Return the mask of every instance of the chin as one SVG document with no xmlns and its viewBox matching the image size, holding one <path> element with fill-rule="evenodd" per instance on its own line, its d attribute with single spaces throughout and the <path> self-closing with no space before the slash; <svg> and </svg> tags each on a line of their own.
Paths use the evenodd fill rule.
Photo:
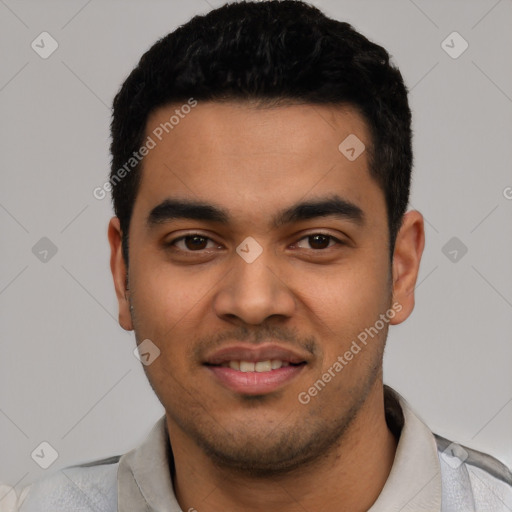
<svg viewBox="0 0 512 512">
<path fill-rule="evenodd" d="M 353 418 L 351 414 L 335 422 L 310 418 L 301 418 L 300 423 L 293 425 L 273 424 L 265 428 L 260 424 L 254 424 L 251 429 L 245 425 L 232 428 L 232 435 L 227 430 L 216 428 L 208 429 L 209 435 L 196 430 L 188 432 L 211 460 L 219 468 L 239 473 L 254 478 L 269 478 L 302 470 L 320 461 L 339 442 Z"/>
</svg>

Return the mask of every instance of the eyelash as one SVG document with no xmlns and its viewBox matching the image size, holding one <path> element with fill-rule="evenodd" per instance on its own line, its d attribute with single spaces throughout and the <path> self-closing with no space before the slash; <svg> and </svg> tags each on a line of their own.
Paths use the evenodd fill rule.
<svg viewBox="0 0 512 512">
<path fill-rule="evenodd" d="M 192 232 L 174 239 L 165 244 L 168 248 L 175 248 L 177 242 L 184 240 L 188 238 L 197 237 L 210 241 L 214 241 L 211 238 L 201 234 Z M 315 232 L 304 236 L 298 240 L 298 242 L 315 236 L 320 235 L 325 237 L 336 243 L 335 245 L 347 245 L 337 238 L 332 235 L 326 233 L 320 232 Z M 196 253 L 200 254 L 206 250 L 204 249 L 195 251 L 186 249 L 178 249 L 176 250 L 191 254 Z M 309 249 L 315 252 L 319 252 L 326 251 L 335 246 L 333 245 L 322 249 Z"/>
</svg>

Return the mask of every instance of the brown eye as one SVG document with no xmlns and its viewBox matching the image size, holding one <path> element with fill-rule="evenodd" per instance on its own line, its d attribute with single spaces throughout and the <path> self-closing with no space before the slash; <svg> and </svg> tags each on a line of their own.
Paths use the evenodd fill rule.
<svg viewBox="0 0 512 512">
<path fill-rule="evenodd" d="M 206 237 L 198 236 L 188 236 L 184 238 L 185 246 L 190 250 L 198 250 L 205 249 L 207 244 L 207 240 Z"/>
<path fill-rule="evenodd" d="M 323 235 L 314 235 L 309 237 L 308 236 L 309 242 L 310 244 L 313 249 L 323 249 L 329 247 L 330 237 Z"/>
<path fill-rule="evenodd" d="M 198 252 L 207 249 L 215 248 L 217 246 L 210 238 L 203 236 L 199 234 L 192 234 L 190 235 L 186 235 L 173 240 L 167 244 L 171 247 L 175 247 L 180 250 L 186 252 Z"/>
<path fill-rule="evenodd" d="M 337 243 L 340 244 L 341 242 L 332 236 L 330 235 L 319 233 L 309 235 L 300 240 L 298 246 L 301 248 L 310 248 L 314 250 L 322 250 L 331 247 Z M 308 247 L 299 246 L 302 241 L 307 241 Z M 335 242 L 334 243 L 330 245 L 331 242 Z"/>
</svg>

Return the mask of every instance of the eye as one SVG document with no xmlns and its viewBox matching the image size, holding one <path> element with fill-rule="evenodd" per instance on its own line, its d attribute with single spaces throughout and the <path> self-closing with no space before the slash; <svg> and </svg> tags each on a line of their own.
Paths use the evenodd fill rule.
<svg viewBox="0 0 512 512">
<path fill-rule="evenodd" d="M 210 249 L 214 249 L 220 246 L 210 238 L 198 233 L 191 233 L 172 240 L 166 244 L 168 247 L 175 248 L 181 251 L 190 253 L 194 252 L 198 253 Z M 301 238 L 295 245 L 301 249 L 311 249 L 315 251 L 320 251 L 331 248 L 336 245 L 343 245 L 343 242 L 331 235 L 322 233 L 314 233 Z"/>
<path fill-rule="evenodd" d="M 214 241 L 207 237 L 196 233 L 192 233 L 175 239 L 170 241 L 167 245 L 171 247 L 176 247 L 180 250 L 187 252 L 198 252 L 207 249 L 211 249 L 219 246 Z"/>
<path fill-rule="evenodd" d="M 343 242 L 332 236 L 327 234 L 319 233 L 315 233 L 302 238 L 297 244 L 298 247 L 307 249 L 310 248 L 314 250 L 321 250 L 329 248 L 336 244 L 343 245 Z M 310 247 L 305 247 L 298 245 L 305 240 L 307 245 L 308 243 Z M 330 246 L 330 242 L 333 242 Z"/>
</svg>

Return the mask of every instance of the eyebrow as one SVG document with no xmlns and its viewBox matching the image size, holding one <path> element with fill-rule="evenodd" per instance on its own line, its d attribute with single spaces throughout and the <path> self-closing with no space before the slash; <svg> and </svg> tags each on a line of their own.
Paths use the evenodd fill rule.
<svg viewBox="0 0 512 512">
<path fill-rule="evenodd" d="M 297 203 L 277 213 L 271 221 L 272 228 L 277 228 L 297 222 L 323 217 L 333 217 L 354 222 L 359 225 L 364 224 L 365 217 L 362 209 L 355 204 L 337 195 L 316 199 Z M 184 219 L 196 220 L 217 223 L 227 225 L 231 222 L 231 217 L 227 210 L 211 204 L 194 201 L 168 198 L 152 209 L 147 218 L 147 226 L 151 228 L 173 220 Z"/>
</svg>

